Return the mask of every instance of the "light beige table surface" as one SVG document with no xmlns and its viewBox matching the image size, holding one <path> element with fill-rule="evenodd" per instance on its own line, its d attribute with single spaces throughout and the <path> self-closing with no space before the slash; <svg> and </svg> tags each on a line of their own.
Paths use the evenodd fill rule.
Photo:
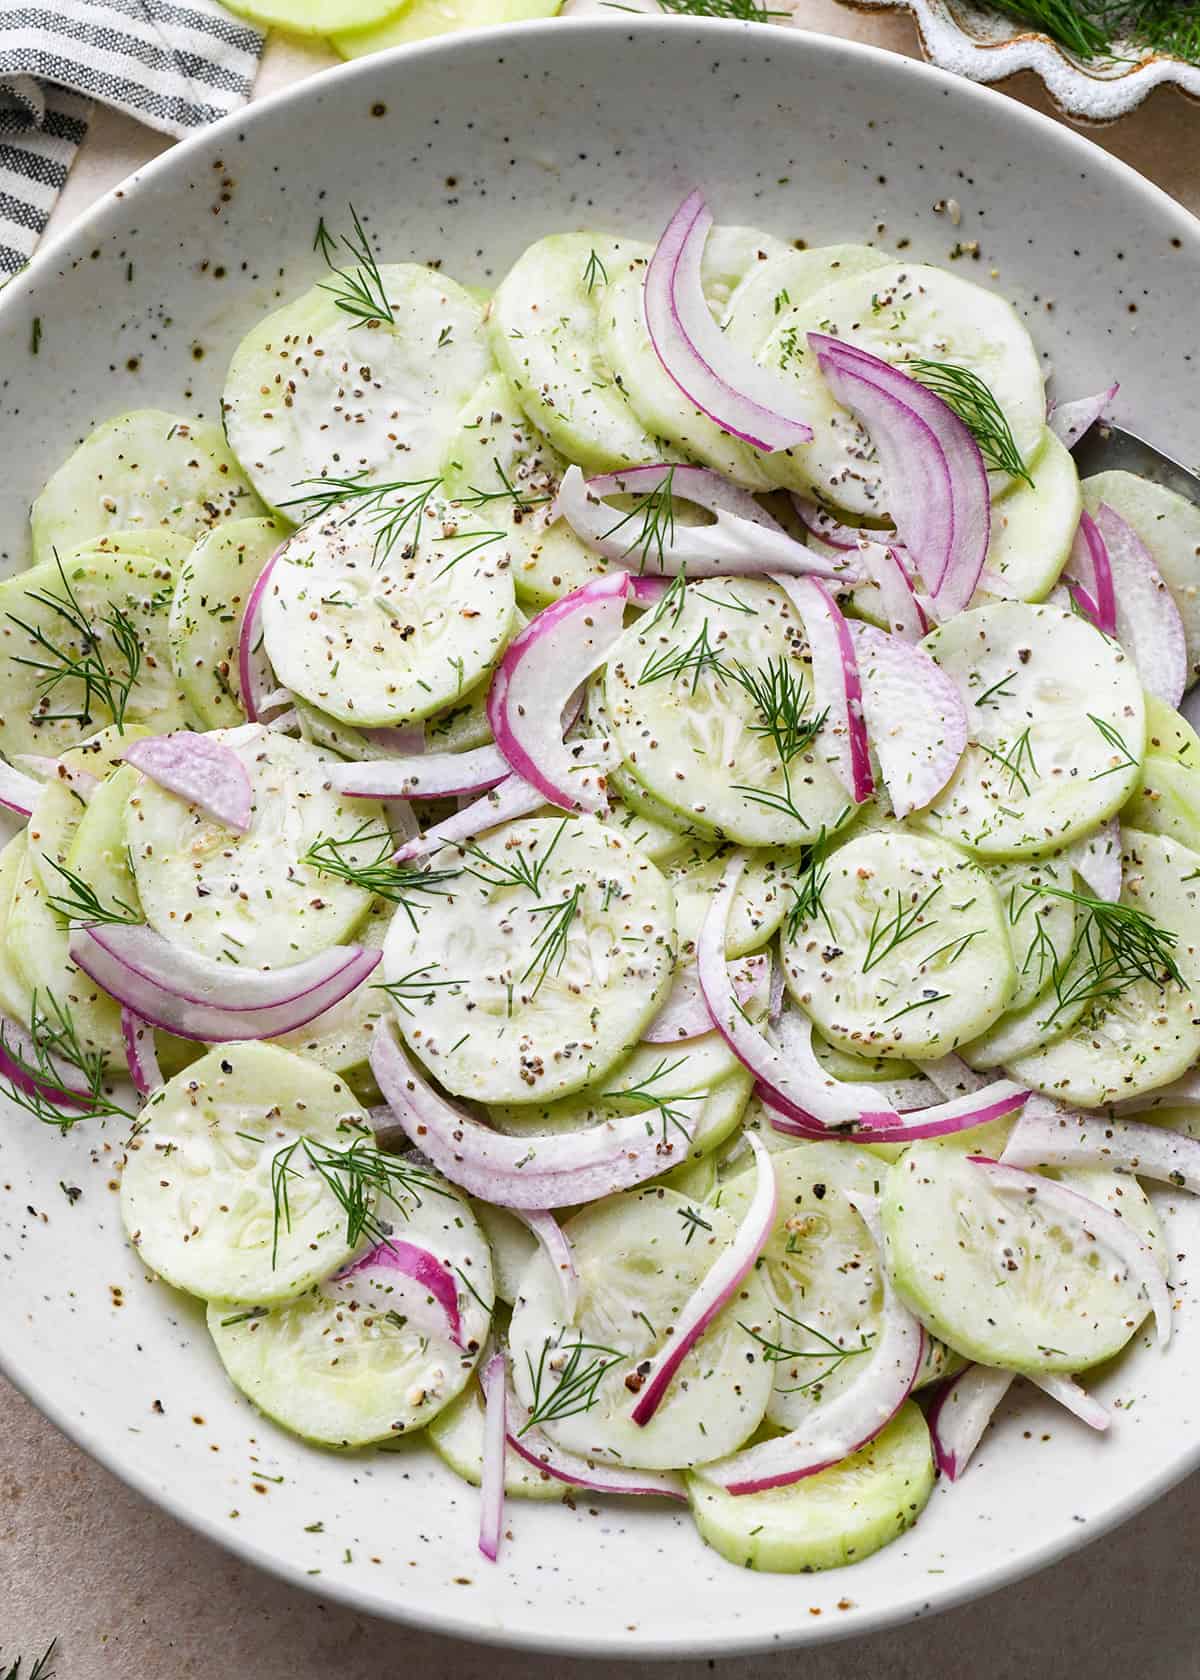
<svg viewBox="0 0 1200 1680">
<path fill-rule="evenodd" d="M 28 1660 L 58 1638 L 57 1680 L 495 1680 L 566 1680 L 636 1668 L 495 1652 L 376 1622 L 278 1583 L 196 1537 L 140 1499 L 75 1448 L 0 1380 L 0 1677 L 22 1651 Z M 661 1680 L 695 1680 L 714 1671 L 724 1680 L 928 1680 L 1037 1680 L 1066 1673 L 1095 1680 L 1195 1680 L 1200 1676 L 1200 1481 L 1192 1480 L 1140 1518 L 1058 1568 L 959 1611 L 888 1634 L 795 1656 L 659 1665 Z M 1092 136 L 1200 214 L 1200 107 L 1163 87 L 1134 114 Z M 109 112 L 99 112 L 51 225 L 56 230 L 168 142 Z M 917 53 L 916 35 L 908 16 L 850 13 L 831 0 L 797 0 L 799 25 Z M 333 62 L 324 51 L 272 40 L 258 85 L 263 93 Z M 1026 73 L 1000 85 L 1040 110 L 1053 110 L 1036 78 Z"/>
</svg>

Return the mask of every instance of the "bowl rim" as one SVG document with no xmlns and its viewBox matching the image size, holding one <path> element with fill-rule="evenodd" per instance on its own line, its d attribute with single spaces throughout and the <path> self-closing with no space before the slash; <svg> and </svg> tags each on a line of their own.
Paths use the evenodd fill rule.
<svg viewBox="0 0 1200 1680">
<path fill-rule="evenodd" d="M 1080 1550 L 1138 1514 L 1200 1466 L 1199 1439 L 1168 1466 L 1083 1525 L 993 1566 L 986 1578 L 926 1588 L 919 1602 L 861 1612 L 850 1627 L 830 1620 L 799 1620 L 787 1632 L 698 1631 L 696 1637 L 648 1641 L 616 1629 L 611 1636 L 573 1642 L 571 1656 L 652 1660 L 750 1655 L 827 1644 L 872 1634 L 963 1605 L 1026 1578 Z M 463 1616 L 434 1611 L 322 1575 L 319 1583 L 272 1550 L 188 1509 L 182 1499 L 132 1459 L 112 1456 L 86 1418 L 69 1413 L 66 1401 L 22 1371 L 17 1352 L 0 1345 L 0 1373 L 69 1439 L 132 1490 L 206 1540 L 288 1584 L 365 1614 L 480 1645 L 562 1656 L 561 1634 L 480 1626 Z M 168 175 L 227 134 L 256 124 L 260 114 L 312 99 L 334 78 L 348 83 L 377 76 L 381 67 L 455 56 L 466 42 L 511 46 L 516 31 L 532 50 L 563 22 L 553 17 L 491 27 L 396 47 L 318 71 L 188 135 L 111 188 L 74 222 L 37 250 L 30 263 L 0 291 L 0 324 L 19 301 L 34 298 L 43 276 L 93 247 L 97 236 L 126 216 L 144 186 Z M 1084 136 L 998 90 L 879 46 L 801 30 L 770 33 L 770 50 L 870 62 L 946 90 L 951 85 L 970 105 L 1007 101 L 1012 122 L 1050 136 L 1092 170 L 1124 182 L 1151 202 L 1193 250 L 1200 270 L 1200 221 L 1168 193 Z M 691 16 L 627 16 L 570 19 L 580 36 L 632 29 L 666 35 L 689 32 L 719 44 L 744 42 L 751 23 Z"/>
</svg>

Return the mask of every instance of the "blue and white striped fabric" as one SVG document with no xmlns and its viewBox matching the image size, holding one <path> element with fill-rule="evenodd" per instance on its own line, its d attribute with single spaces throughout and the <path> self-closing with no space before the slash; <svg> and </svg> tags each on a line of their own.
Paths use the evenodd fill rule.
<svg viewBox="0 0 1200 1680">
<path fill-rule="evenodd" d="M 31 255 L 86 132 L 93 100 L 118 108 L 153 128 L 177 137 L 235 110 L 250 97 L 263 44 L 261 32 L 233 18 L 213 0 L 0 0 L 0 279 L 17 272 Z"/>
</svg>

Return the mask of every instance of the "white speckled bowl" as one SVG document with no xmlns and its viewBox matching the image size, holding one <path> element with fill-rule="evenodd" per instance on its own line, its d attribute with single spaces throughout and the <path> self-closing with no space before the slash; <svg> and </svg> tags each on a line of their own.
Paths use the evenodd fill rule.
<svg viewBox="0 0 1200 1680">
<path fill-rule="evenodd" d="M 718 215 L 812 242 L 867 239 L 942 261 L 957 242 L 980 242 L 971 278 L 994 282 L 1024 310 L 1067 396 L 1121 378 L 1120 415 L 1189 461 L 1200 457 L 1200 396 L 1188 333 L 1200 281 L 1200 226 L 1126 168 L 1023 106 L 900 57 L 804 34 L 680 20 L 532 25 L 460 37 L 331 72 L 179 147 L 100 206 L 0 296 L 0 550 L 10 571 L 25 560 L 28 504 L 48 472 L 97 420 L 146 403 L 215 417 L 225 360 L 256 317 L 315 278 L 314 220 L 352 197 L 396 258 L 442 261 L 455 276 L 486 283 L 543 232 L 592 225 L 652 237 L 687 186 L 702 182 Z M 1028 1393 L 1017 1394 L 962 1485 L 939 1489 L 915 1530 L 859 1567 L 803 1580 L 736 1571 L 700 1543 L 687 1516 L 579 1499 L 578 1507 L 510 1505 L 511 1539 L 497 1568 L 476 1553 L 477 1498 L 415 1442 L 397 1454 L 339 1456 L 310 1449 L 259 1418 L 223 1379 L 196 1305 L 146 1275 L 123 1240 L 115 1193 L 121 1130 L 84 1122 L 62 1140 L 13 1109 L 0 1130 L 0 1358 L 6 1371 L 62 1428 L 140 1490 L 213 1538 L 293 1581 L 367 1610 L 462 1635 L 566 1652 L 613 1656 L 734 1652 L 841 1637 L 951 1605 L 1052 1561 L 1146 1504 L 1200 1459 L 1200 1315 L 1189 1277 L 1196 1213 L 1171 1214 L 1179 1332 L 1167 1355 L 1143 1345 L 1098 1384 L 1104 1399 L 1124 1402 L 1103 1441 Z M 961 204 L 961 227 L 933 208 L 948 197 Z M 59 1184 L 83 1188 L 73 1206 Z"/>
</svg>

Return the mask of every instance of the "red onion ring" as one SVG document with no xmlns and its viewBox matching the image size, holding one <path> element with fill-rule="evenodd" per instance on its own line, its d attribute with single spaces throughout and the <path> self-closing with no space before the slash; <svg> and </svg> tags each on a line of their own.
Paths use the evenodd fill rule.
<svg viewBox="0 0 1200 1680">
<path fill-rule="evenodd" d="M 513 772 L 497 746 L 488 745 L 468 751 L 453 753 L 432 753 L 330 765 L 328 779 L 334 790 L 348 797 L 393 800 L 477 795 L 498 785 Z"/>
<path fill-rule="evenodd" d="M 159 1067 L 152 1026 L 126 1007 L 121 1007 L 120 1017 L 122 1034 L 131 1081 L 140 1098 L 146 1099 L 166 1083 Z"/>
<path fill-rule="evenodd" d="M 181 731 L 164 736 L 146 737 L 130 742 L 121 756 L 151 780 L 212 816 L 215 820 L 239 834 L 249 831 L 252 813 L 252 791 L 249 777 L 241 760 L 231 748 L 213 739 L 211 735 Z"/>
<path fill-rule="evenodd" d="M 494 1563 L 498 1559 L 502 1536 L 504 1513 L 507 1424 L 507 1363 L 503 1353 L 496 1353 L 488 1360 L 480 1379 L 484 1400 L 484 1443 L 481 1482 L 481 1510 L 478 1546 L 483 1556 Z"/>
<path fill-rule="evenodd" d="M 952 1482 L 960 1478 L 979 1443 L 989 1422 L 1014 1380 L 1012 1372 L 973 1363 L 943 1384 L 929 1411 L 928 1420 L 936 1468 Z"/>
<path fill-rule="evenodd" d="M 261 719 L 264 699 L 269 694 L 275 679 L 264 646 L 261 625 L 261 605 L 276 563 L 288 539 L 284 541 L 270 557 L 253 585 L 247 598 L 239 634 L 238 653 L 239 688 L 242 706 L 249 721 L 257 723 Z"/>
<path fill-rule="evenodd" d="M 1092 517 L 1085 510 L 1081 513 L 1080 520 L 1063 574 L 1067 588 L 1086 614 L 1101 631 L 1111 636 L 1116 634 L 1116 607 L 1112 571 L 1106 545 Z"/>
<path fill-rule="evenodd" d="M 866 801 L 874 790 L 855 644 L 846 620 L 825 585 L 814 577 L 796 578 L 773 573 L 774 581 L 782 588 L 802 617 L 811 657 L 815 707 L 828 713 L 821 739 L 830 741 L 837 755 L 833 765 L 856 804 Z"/>
<path fill-rule="evenodd" d="M 865 727 L 874 748 L 895 815 L 900 819 L 929 804 L 953 777 L 969 738 L 968 721 L 959 688 L 924 649 L 859 621 L 847 625 L 855 649 Z"/>
<path fill-rule="evenodd" d="M 531 1466 L 561 1482 L 599 1493 L 659 1497 L 686 1503 L 687 1497 L 682 1480 L 676 1473 L 629 1469 L 591 1460 L 559 1446 L 535 1426 L 530 1426 L 528 1413 L 510 1387 L 507 1397 L 511 1422 L 507 1444 Z"/>
<path fill-rule="evenodd" d="M 41 783 L 0 759 L 0 805 L 25 819 L 29 817 L 43 789 Z"/>
<path fill-rule="evenodd" d="M 435 1305 L 436 1311 L 426 1326 L 435 1333 L 446 1336 L 460 1351 L 464 1348 L 457 1286 L 448 1268 L 428 1250 L 395 1237 L 387 1237 L 365 1254 L 336 1274 L 336 1281 L 345 1280 L 364 1271 L 393 1270 L 415 1283 Z"/>
<path fill-rule="evenodd" d="M 1200 1196 L 1200 1141 L 1156 1124 L 1081 1112 L 1039 1096 L 1029 1100 L 1000 1157 L 1001 1164 L 1024 1168 L 1037 1167 L 1101 1166 L 1156 1180 Z"/>
<path fill-rule="evenodd" d="M 1028 1377 L 1030 1381 L 1043 1392 L 1095 1431 L 1104 1432 L 1109 1429 L 1112 1421 L 1111 1416 L 1105 1407 L 1091 1396 L 1068 1374 L 1048 1373 L 1043 1375 Z"/>
<path fill-rule="evenodd" d="M 509 1210 L 533 1235 L 545 1253 L 560 1282 L 565 1316 L 570 1322 L 574 1320 L 578 1304 L 579 1278 L 570 1241 L 553 1214 L 546 1210 L 516 1208 Z"/>
</svg>

